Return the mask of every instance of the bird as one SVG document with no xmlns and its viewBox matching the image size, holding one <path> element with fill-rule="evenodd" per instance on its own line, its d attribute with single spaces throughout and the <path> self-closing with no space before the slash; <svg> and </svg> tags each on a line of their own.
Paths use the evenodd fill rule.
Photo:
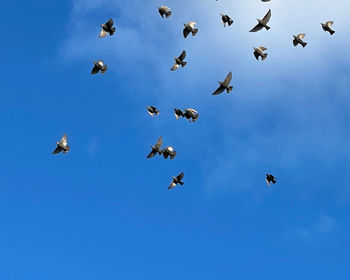
<svg viewBox="0 0 350 280">
<path fill-rule="evenodd" d="M 176 152 L 173 147 L 169 146 L 167 147 L 162 150 L 163 156 L 166 160 L 170 155 L 170 159 L 174 159 L 176 155 Z"/>
<path fill-rule="evenodd" d="M 270 0 L 260 0 L 263 2 L 270 2 Z"/>
<path fill-rule="evenodd" d="M 159 14 L 160 14 L 163 19 L 165 14 L 166 18 L 169 18 L 171 16 L 172 12 L 170 8 L 166 6 L 160 6 L 162 7 L 158 7 Z"/>
<path fill-rule="evenodd" d="M 152 148 L 152 149 L 150 153 L 148 154 L 146 158 L 152 158 L 158 153 L 160 156 L 162 153 L 161 147 L 162 145 L 162 136 L 160 136 L 157 141 L 155 145 L 150 147 Z"/>
<path fill-rule="evenodd" d="M 175 62 L 171 69 L 169 70 L 173 71 L 177 70 L 180 66 L 180 64 L 182 68 L 188 63 L 184 61 L 184 60 L 186 56 L 186 52 L 187 51 L 183 50 L 179 57 L 174 57 Z"/>
<path fill-rule="evenodd" d="M 97 74 L 100 70 L 102 75 L 103 74 L 106 73 L 107 69 L 107 64 L 104 64 L 103 60 L 98 60 L 97 62 L 93 62 L 94 66 L 91 72 L 91 74 Z"/>
<path fill-rule="evenodd" d="M 299 44 L 300 44 L 304 47 L 303 48 L 308 44 L 302 40 L 305 36 L 305 34 L 301 33 L 302 34 L 294 35 L 293 34 L 294 39 L 293 41 L 293 45 L 296 46 Z"/>
<path fill-rule="evenodd" d="M 194 27 L 197 23 L 192 21 L 185 24 L 184 25 L 183 34 L 184 38 L 188 38 L 186 37 L 190 34 L 188 33 L 192 33 L 192 36 L 195 36 L 197 34 L 198 30 L 198 28 L 194 28 Z"/>
<path fill-rule="evenodd" d="M 65 133 L 59 142 L 56 142 L 57 147 L 56 148 L 52 153 L 55 154 L 57 154 L 61 152 L 66 153 L 70 150 L 70 146 L 68 146 L 67 136 Z"/>
<path fill-rule="evenodd" d="M 116 29 L 113 25 L 114 23 L 112 19 L 109 19 L 105 24 L 101 24 L 102 29 L 101 29 L 99 37 L 102 38 L 106 37 L 108 33 L 111 36 L 115 33 Z"/>
<path fill-rule="evenodd" d="M 187 108 L 189 109 L 184 109 L 185 112 L 183 116 L 191 122 L 191 118 L 193 123 L 194 122 L 198 119 L 199 115 L 197 111 L 191 108 Z"/>
<path fill-rule="evenodd" d="M 146 106 L 147 109 L 149 114 L 153 117 L 154 115 L 158 116 L 159 115 L 159 111 L 156 107 L 152 106 Z"/>
<path fill-rule="evenodd" d="M 230 71 L 223 82 L 219 81 L 217 82 L 221 85 L 216 89 L 216 91 L 212 93 L 212 95 L 216 95 L 220 94 L 226 90 L 228 94 L 229 93 L 232 91 L 233 87 L 234 86 L 229 86 L 230 83 L 232 79 L 232 75 L 231 71 Z"/>
<path fill-rule="evenodd" d="M 259 60 L 259 57 L 261 57 L 261 60 L 267 59 L 266 58 L 268 55 L 269 54 L 262 52 L 268 49 L 266 48 L 261 46 L 257 48 L 253 48 L 254 50 L 254 55 L 257 60 Z"/>
<path fill-rule="evenodd" d="M 262 20 L 258 19 L 257 18 L 258 23 L 254 28 L 249 31 L 252 32 L 256 32 L 262 29 L 262 28 L 266 28 L 264 29 L 269 30 L 270 28 L 267 24 L 269 21 L 271 17 L 271 11 L 269 8 L 269 10 Z"/>
<path fill-rule="evenodd" d="M 272 181 L 273 185 L 274 184 L 276 183 L 276 179 L 278 178 L 276 178 L 271 174 L 266 174 L 266 181 L 269 187 Z"/>
<path fill-rule="evenodd" d="M 222 18 L 222 21 L 225 28 L 226 26 L 226 22 L 228 25 L 229 27 L 232 23 L 233 24 L 234 21 L 227 15 L 223 14 L 220 14 Z"/>
<path fill-rule="evenodd" d="M 173 175 L 172 180 L 172 181 L 170 185 L 169 184 L 168 189 L 172 189 L 172 188 L 176 187 L 177 184 L 180 184 L 181 186 L 185 183 L 181 181 L 183 179 L 184 175 L 184 174 L 182 171 L 180 174 L 175 177 Z"/>
<path fill-rule="evenodd" d="M 176 119 L 179 119 L 181 115 L 183 118 L 184 116 L 184 114 L 181 109 L 176 109 L 175 107 L 174 111 Z"/>
<path fill-rule="evenodd" d="M 331 25 L 332 26 L 334 22 L 332 21 L 327 21 L 327 22 L 323 24 L 322 22 L 321 25 L 324 31 L 327 32 L 327 31 L 331 34 L 329 35 L 333 35 L 335 32 L 335 31 L 331 29 Z"/>
</svg>

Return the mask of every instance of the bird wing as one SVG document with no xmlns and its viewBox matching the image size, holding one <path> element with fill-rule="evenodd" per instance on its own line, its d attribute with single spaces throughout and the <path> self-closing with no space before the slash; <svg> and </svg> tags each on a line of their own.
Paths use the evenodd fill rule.
<svg viewBox="0 0 350 280">
<path fill-rule="evenodd" d="M 102 28 L 99 35 L 99 38 L 103 38 L 107 36 L 108 33 Z"/>
<path fill-rule="evenodd" d="M 99 68 L 95 65 L 92 70 L 91 73 L 91 74 L 95 74 L 99 72 Z"/>
<path fill-rule="evenodd" d="M 111 29 L 114 23 L 112 19 L 109 19 L 106 23 L 105 25 L 110 29 Z"/>
<path fill-rule="evenodd" d="M 298 42 L 295 38 L 293 41 L 293 45 L 296 46 L 298 45 Z"/>
<path fill-rule="evenodd" d="M 194 27 L 196 24 L 197 23 L 192 21 L 187 24 L 187 25 L 191 27 L 193 30 L 194 28 Z"/>
<path fill-rule="evenodd" d="M 327 21 L 326 24 L 326 26 L 331 27 L 332 26 L 334 22 L 332 21 Z"/>
<path fill-rule="evenodd" d="M 177 64 L 176 61 L 170 70 L 173 71 L 177 70 L 179 68 L 179 64 Z"/>
<path fill-rule="evenodd" d="M 254 51 L 254 55 L 257 60 L 259 59 L 259 53 L 256 51 Z"/>
<path fill-rule="evenodd" d="M 271 9 L 269 9 L 269 10 L 262 20 L 265 24 L 268 23 L 271 17 Z"/>
<path fill-rule="evenodd" d="M 157 153 L 157 151 L 153 149 L 152 150 L 149 154 L 148 154 L 146 158 L 153 158 Z"/>
<path fill-rule="evenodd" d="M 262 51 L 264 51 L 268 49 L 262 46 L 259 46 L 261 47 L 257 47 Z"/>
<path fill-rule="evenodd" d="M 176 183 L 172 182 L 171 183 L 168 187 L 168 189 L 171 189 L 175 187 L 176 185 Z"/>
<path fill-rule="evenodd" d="M 224 87 L 220 85 L 216 90 L 216 91 L 211 94 L 213 95 L 218 95 L 222 93 L 225 89 Z"/>
<path fill-rule="evenodd" d="M 162 145 L 162 136 L 160 136 L 156 143 L 155 147 L 159 149 Z"/>
<path fill-rule="evenodd" d="M 300 39 L 303 39 L 305 36 L 305 34 L 303 33 L 300 34 L 299 33 L 297 37 Z"/>
<path fill-rule="evenodd" d="M 184 178 L 184 172 L 181 172 L 176 178 L 180 181 L 181 180 Z"/>
<path fill-rule="evenodd" d="M 232 72 L 230 71 L 226 77 L 224 81 L 225 86 L 226 85 L 229 85 L 232 79 Z"/>
<path fill-rule="evenodd" d="M 184 49 L 181 54 L 178 58 L 182 61 L 185 59 L 186 55 L 186 51 Z"/>
<path fill-rule="evenodd" d="M 262 29 L 263 28 L 263 24 L 262 26 L 259 22 L 254 28 L 249 31 L 252 32 L 256 32 Z"/>
<path fill-rule="evenodd" d="M 165 13 L 163 9 L 161 8 L 163 7 L 159 8 L 159 13 L 162 17 L 162 19 Z"/>
<path fill-rule="evenodd" d="M 107 69 L 107 64 L 104 64 L 101 70 L 101 74 L 102 74 L 106 73 Z"/>
<path fill-rule="evenodd" d="M 56 154 L 57 154 L 61 152 L 63 149 L 61 147 L 57 145 L 56 149 L 51 153 Z"/>
<path fill-rule="evenodd" d="M 183 31 L 184 38 L 187 38 L 188 34 L 189 36 L 190 31 L 185 27 Z"/>
<path fill-rule="evenodd" d="M 270 182 L 266 179 L 267 185 L 270 186 Z"/>
<path fill-rule="evenodd" d="M 67 141 L 67 136 L 68 135 L 64 134 L 60 141 L 60 144 L 63 146 L 67 146 L 68 140 Z"/>
<path fill-rule="evenodd" d="M 103 60 L 99 60 L 98 63 L 99 66 L 102 67 L 104 66 Z"/>
</svg>

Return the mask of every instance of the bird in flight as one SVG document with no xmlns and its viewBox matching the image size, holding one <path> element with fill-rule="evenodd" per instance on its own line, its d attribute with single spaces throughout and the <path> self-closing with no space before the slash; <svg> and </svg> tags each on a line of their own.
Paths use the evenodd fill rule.
<svg viewBox="0 0 350 280">
<path fill-rule="evenodd" d="M 333 35 L 335 32 L 335 31 L 331 29 L 331 25 L 332 26 L 334 22 L 332 21 L 328 21 L 325 23 L 321 23 L 321 25 L 323 29 L 325 32 L 329 32 L 331 34 L 329 35 Z"/>
<path fill-rule="evenodd" d="M 232 79 L 232 75 L 231 70 L 226 77 L 224 81 L 221 81 L 217 82 L 221 85 L 216 89 L 216 91 L 211 94 L 214 95 L 218 95 L 225 91 L 226 89 L 227 93 L 230 93 L 232 91 L 233 87 L 228 85 L 230 84 Z"/>
<path fill-rule="evenodd" d="M 169 70 L 173 71 L 177 70 L 180 66 L 180 64 L 182 68 L 188 63 L 184 61 L 184 60 L 186 56 L 186 52 L 187 51 L 183 50 L 179 57 L 176 57 L 174 58 L 175 62 L 171 69 Z"/>
<path fill-rule="evenodd" d="M 172 12 L 170 8 L 166 6 L 160 6 L 162 7 L 158 7 L 159 14 L 160 14 L 163 19 L 165 14 L 166 18 L 169 18 L 171 16 Z"/>
<path fill-rule="evenodd" d="M 261 46 L 257 48 L 253 48 L 254 50 L 254 55 L 257 60 L 259 60 L 259 57 L 261 57 L 261 60 L 267 59 L 266 58 L 268 54 L 263 52 L 268 49 L 266 48 Z"/>
<path fill-rule="evenodd" d="M 162 137 L 161 135 L 154 146 L 151 146 L 152 150 L 151 151 L 147 156 L 146 158 L 152 158 L 158 153 L 160 156 L 162 153 L 161 147 L 162 145 Z"/>
<path fill-rule="evenodd" d="M 267 24 L 269 21 L 271 17 L 271 11 L 269 8 L 269 10 L 262 20 L 258 19 L 257 18 L 258 23 L 254 28 L 249 31 L 252 32 L 256 32 L 262 29 L 262 28 L 266 28 L 264 29 L 269 30 L 270 28 Z"/>
<path fill-rule="evenodd" d="M 93 62 L 94 66 L 91 72 L 91 74 L 97 74 L 100 70 L 102 75 L 103 74 L 106 73 L 107 69 L 107 64 L 104 64 L 103 60 L 98 60 L 97 62 Z"/>
<path fill-rule="evenodd" d="M 172 181 L 170 185 L 169 184 L 168 189 L 170 189 L 175 188 L 177 184 L 180 184 L 181 186 L 185 183 L 181 181 L 183 179 L 184 175 L 184 174 L 182 171 L 178 176 L 174 177 L 173 175 L 172 180 Z"/>
<path fill-rule="evenodd" d="M 230 26 L 232 25 L 234 21 L 227 15 L 223 14 L 221 14 L 221 17 L 224 27 L 226 27 L 226 23 L 227 23 L 229 27 Z"/>
<path fill-rule="evenodd" d="M 99 37 L 102 38 L 106 37 L 108 33 L 111 36 L 115 33 L 116 29 L 113 25 L 114 23 L 112 19 L 109 19 L 105 24 L 101 24 L 102 29 L 101 29 Z"/>
<path fill-rule="evenodd" d="M 156 107 L 152 106 L 148 106 L 146 107 L 147 109 L 149 114 L 153 117 L 155 115 L 159 116 L 157 115 L 159 115 L 159 111 Z"/>
<path fill-rule="evenodd" d="M 61 152 L 66 153 L 70 150 L 70 146 L 68 146 L 67 136 L 65 133 L 59 142 L 56 142 L 57 147 L 56 148 L 52 153 L 55 154 L 57 154 Z"/>
<path fill-rule="evenodd" d="M 308 44 L 302 40 L 305 36 L 305 34 L 303 33 L 297 35 L 293 35 L 294 39 L 293 41 L 293 45 L 296 46 L 299 44 L 301 44 L 303 48 Z"/>
<path fill-rule="evenodd" d="M 198 30 L 198 28 L 194 28 L 197 23 L 192 21 L 185 24 L 184 25 L 183 34 L 184 38 L 188 38 L 186 37 L 190 34 L 188 33 L 192 33 L 192 36 L 195 36 L 197 34 Z"/>
<path fill-rule="evenodd" d="M 278 178 L 276 178 L 271 174 L 266 174 L 266 181 L 269 187 L 271 183 L 275 184 L 276 183 L 276 179 Z"/>
</svg>

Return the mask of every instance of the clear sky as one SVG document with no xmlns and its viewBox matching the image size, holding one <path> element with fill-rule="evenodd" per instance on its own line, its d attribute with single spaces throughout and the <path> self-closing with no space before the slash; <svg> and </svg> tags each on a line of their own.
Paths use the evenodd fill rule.
<svg viewBox="0 0 350 280">
<path fill-rule="evenodd" d="M 348 279 L 350 271 L 349 173 L 350 163 L 350 105 L 349 0 L 272 1 L 264 4 L 257 0 L 244 1 L 228 0 L 151 0 L 15 0 L 1 2 L 1 89 L 0 118 L 2 150 L 0 160 L 0 280 L 191 279 L 308 279 Z M 173 161 L 161 158 L 145 159 L 158 136 L 178 151 Z M 194 123 L 174 119 L 174 107 L 199 110 L 199 120 Z M 270 7 L 272 11 L 269 31 L 248 32 Z M 211 95 L 230 70 L 233 74 L 231 94 Z M 67 154 L 52 155 L 55 144 L 66 132 L 72 150 Z M 98 38 L 101 24 L 113 17 L 117 31 L 113 37 Z M 101 58 L 109 65 L 106 75 L 91 75 L 92 62 Z M 183 23 L 197 21 L 199 33 L 184 40 L 182 35 Z M 186 49 L 186 68 L 170 72 L 174 57 Z M 185 172 L 184 187 L 167 191 L 171 177 Z M 252 48 L 263 45 L 269 49 L 266 61 L 255 61 Z M 292 46 L 292 34 L 306 33 L 307 48 Z M 168 5 L 174 11 L 170 19 L 162 19 L 156 8 L 162 5 Z M 332 36 L 322 30 L 320 23 L 333 19 L 336 33 Z M 231 27 L 223 28 L 219 13 L 228 13 L 235 21 Z M 160 115 L 152 119 L 147 113 L 145 105 L 153 105 L 160 109 Z M 265 180 L 265 173 L 273 173 L 279 182 L 268 189 Z"/>
</svg>

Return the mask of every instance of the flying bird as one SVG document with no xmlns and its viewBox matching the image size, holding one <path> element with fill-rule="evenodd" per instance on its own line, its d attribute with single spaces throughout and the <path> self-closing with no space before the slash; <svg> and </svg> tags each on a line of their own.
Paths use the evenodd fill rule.
<svg viewBox="0 0 350 280">
<path fill-rule="evenodd" d="M 268 53 L 264 53 L 265 50 L 267 50 L 267 48 L 261 46 L 257 48 L 253 48 L 254 50 L 254 55 L 257 60 L 259 60 L 259 57 L 261 57 L 261 60 L 267 59 L 266 58 L 268 55 Z"/>
<path fill-rule="evenodd" d="M 271 183 L 275 184 L 276 182 L 276 178 L 271 174 L 266 174 L 266 181 L 269 187 Z"/>
<path fill-rule="evenodd" d="M 221 16 L 224 27 L 226 27 L 226 22 L 228 25 L 229 27 L 232 23 L 233 24 L 234 21 L 227 15 L 221 14 Z"/>
<path fill-rule="evenodd" d="M 107 64 L 104 64 L 103 60 L 98 60 L 97 62 L 93 62 L 94 66 L 91 72 L 91 74 L 97 74 L 100 70 L 102 75 L 103 74 L 106 73 L 107 69 Z"/>
<path fill-rule="evenodd" d="M 151 146 L 152 150 L 151 151 L 147 156 L 146 158 L 152 158 L 158 153 L 160 156 L 162 153 L 161 147 L 162 145 L 162 137 L 161 135 L 154 146 Z"/>
<path fill-rule="evenodd" d="M 190 123 L 192 118 L 192 122 L 194 122 L 198 119 L 199 115 L 197 111 L 191 108 L 187 108 L 189 109 L 185 109 L 184 117 L 190 121 Z"/>
<path fill-rule="evenodd" d="M 266 28 L 264 29 L 269 30 L 270 28 L 267 24 L 269 21 L 271 17 L 271 10 L 269 10 L 262 20 L 258 19 L 257 18 L 258 24 L 251 30 L 249 31 L 252 32 L 256 32 L 262 29 L 262 28 Z"/>
<path fill-rule="evenodd" d="M 163 156 L 166 160 L 170 155 L 170 159 L 174 159 L 176 155 L 176 152 L 173 147 L 169 146 L 165 148 L 164 148 L 162 152 L 163 154 Z"/>
<path fill-rule="evenodd" d="M 68 135 L 64 134 L 60 141 L 61 142 L 56 142 L 57 147 L 56 148 L 52 153 L 55 154 L 57 154 L 61 152 L 66 153 L 70 150 L 70 146 L 68 146 L 67 136 Z"/>
<path fill-rule="evenodd" d="M 170 8 L 166 6 L 160 6 L 162 7 L 158 7 L 159 14 L 160 14 L 163 19 L 165 14 L 166 18 L 169 18 L 171 16 L 172 12 Z"/>
<path fill-rule="evenodd" d="M 186 52 L 187 51 L 183 50 L 179 57 L 176 57 L 174 58 L 175 62 L 171 69 L 169 70 L 173 71 L 177 70 L 180 66 L 180 64 L 182 68 L 188 63 L 184 61 L 184 60 L 186 56 Z"/>
<path fill-rule="evenodd" d="M 230 84 L 232 79 L 232 75 L 231 71 L 230 71 L 223 82 L 219 81 L 217 82 L 221 85 L 216 89 L 216 91 L 211 94 L 214 95 L 218 95 L 225 91 L 226 90 L 228 94 L 229 93 L 232 91 L 233 87 L 228 85 Z"/>
<path fill-rule="evenodd" d="M 184 174 L 182 171 L 178 176 L 174 177 L 173 175 L 172 180 L 172 181 L 170 185 L 169 184 L 168 189 L 172 189 L 172 188 L 176 187 L 177 184 L 180 184 L 181 186 L 185 183 L 181 181 L 183 179 L 184 175 Z"/>
<path fill-rule="evenodd" d="M 156 107 L 152 106 L 148 106 L 146 107 L 147 109 L 149 114 L 153 117 L 155 115 L 159 116 L 157 115 L 159 115 L 159 111 Z"/>
<path fill-rule="evenodd" d="M 174 111 L 176 119 L 179 119 L 181 115 L 183 118 L 184 116 L 184 114 L 181 109 L 176 109 L 175 107 Z"/>
<path fill-rule="evenodd" d="M 101 24 L 102 29 L 101 29 L 99 37 L 102 38 L 106 37 L 108 33 L 111 36 L 115 33 L 116 29 L 113 25 L 114 23 L 112 19 L 109 19 L 105 24 Z"/>
<path fill-rule="evenodd" d="M 300 44 L 304 47 L 303 48 L 308 44 L 302 40 L 305 36 L 305 34 L 301 33 L 303 34 L 293 35 L 294 39 L 293 41 L 293 45 L 296 46 L 299 44 Z"/>
<path fill-rule="evenodd" d="M 198 28 L 194 28 L 197 23 L 192 21 L 193 22 L 189 22 L 186 24 L 184 24 L 183 34 L 184 38 L 188 38 L 186 37 L 190 34 L 188 33 L 192 33 L 192 36 L 195 36 L 197 34 L 198 30 Z"/>
<path fill-rule="evenodd" d="M 331 29 L 331 25 L 332 26 L 334 22 L 332 21 L 327 21 L 327 22 L 323 24 L 322 22 L 321 24 L 323 29 L 326 33 L 327 31 L 331 34 L 329 35 L 333 35 L 335 32 L 335 31 Z"/>
</svg>

